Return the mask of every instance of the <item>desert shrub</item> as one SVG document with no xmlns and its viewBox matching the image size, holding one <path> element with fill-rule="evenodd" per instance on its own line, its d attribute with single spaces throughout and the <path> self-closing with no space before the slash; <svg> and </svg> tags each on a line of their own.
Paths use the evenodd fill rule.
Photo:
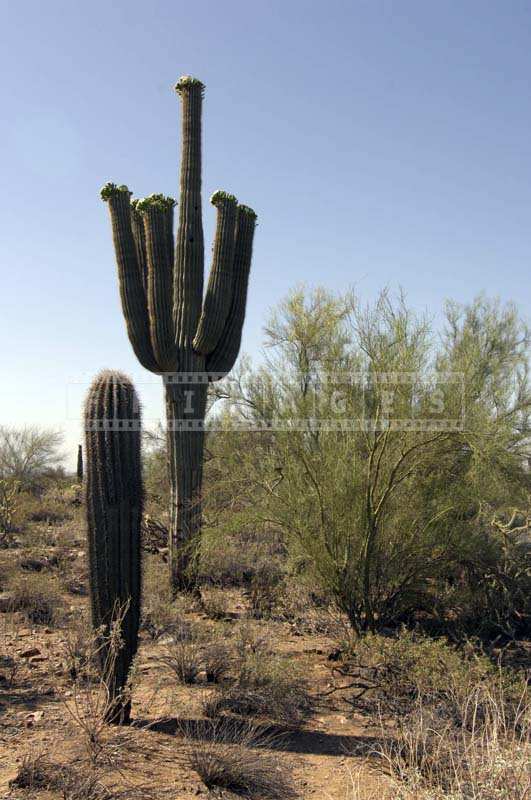
<svg viewBox="0 0 531 800">
<path fill-rule="evenodd" d="M 394 302 L 386 292 L 367 310 L 350 296 L 338 298 L 321 289 L 309 294 L 296 290 L 281 305 L 266 327 L 267 364 L 256 370 L 247 365 L 226 380 L 226 438 L 233 452 L 223 451 L 223 436 L 211 447 L 217 460 L 230 464 L 230 470 L 219 470 L 219 496 L 231 495 L 218 510 L 217 529 L 236 532 L 262 526 L 280 535 L 288 548 L 290 562 L 304 564 L 308 577 L 336 602 L 357 632 L 376 631 L 446 612 L 438 598 L 447 578 L 464 559 L 474 563 L 473 541 L 480 548 L 481 509 L 494 513 L 511 503 L 526 506 L 529 482 L 525 456 L 529 403 L 529 334 L 516 309 L 480 298 L 463 308 L 450 304 L 446 310 L 446 329 L 440 337 L 428 320 L 412 313 L 401 296 Z M 428 425 L 393 425 L 393 420 L 425 420 Z M 242 435 L 238 429 L 240 423 L 254 423 L 258 429 Z M 315 418 L 330 421 L 332 430 L 312 425 Z M 466 427 L 446 425 L 444 419 L 461 421 L 465 414 Z M 210 486 L 211 497 L 217 497 L 214 484 Z M 434 371 L 442 376 L 435 384 Z M 215 484 L 214 469 L 209 478 Z"/>
<path fill-rule="evenodd" d="M 289 771 L 282 764 L 278 757 L 271 753 L 264 752 L 265 747 L 269 749 L 275 744 L 272 739 L 260 734 L 251 725 L 224 721 L 212 723 L 211 728 L 206 737 L 207 741 L 198 741 L 193 731 L 185 731 L 186 755 L 189 763 L 209 790 L 226 790 L 246 797 L 267 800 L 289 800 L 297 796 Z"/>
<path fill-rule="evenodd" d="M 230 604 L 230 599 L 226 590 L 215 586 L 201 586 L 201 607 L 207 616 L 214 620 L 220 620 L 224 619 L 228 616 Z"/>
<path fill-rule="evenodd" d="M 205 700 L 204 709 L 208 717 L 216 717 L 226 712 L 246 717 L 259 717 L 296 727 L 301 724 L 311 711 L 312 704 L 302 672 L 288 659 L 272 656 L 265 659 L 262 654 L 249 654 L 239 665 L 235 680 L 219 689 L 215 694 Z"/>
<path fill-rule="evenodd" d="M 270 618 L 273 614 L 274 610 L 278 603 L 282 592 L 283 587 L 282 583 L 284 574 L 278 562 L 273 560 L 269 562 L 265 561 L 261 562 L 257 567 L 249 583 L 247 594 L 249 602 L 251 616 L 257 619 Z"/>
<path fill-rule="evenodd" d="M 531 625 L 531 542 L 528 524 L 529 512 L 512 511 L 504 522 L 497 516 L 483 512 L 478 515 L 477 528 L 467 553 L 463 553 L 453 569 L 451 583 L 440 589 L 441 616 L 447 611 L 445 625 L 457 636 L 469 633 L 486 640 L 527 638 Z"/>
<path fill-rule="evenodd" d="M 63 602 L 60 594 L 53 579 L 41 573 L 30 573 L 22 575 L 13 575 L 9 583 L 9 591 L 12 597 L 12 611 L 21 611 L 31 623 L 51 626 L 59 621 Z"/>
<path fill-rule="evenodd" d="M 403 629 L 399 636 L 368 635 L 360 639 L 355 639 L 343 652 L 342 661 L 332 668 L 340 686 L 349 686 L 356 690 L 349 700 L 354 707 L 373 713 L 400 717 L 412 712 L 421 697 L 442 717 L 454 722 L 459 718 L 461 705 L 475 687 L 484 686 L 487 693 L 500 681 L 504 686 L 503 699 L 512 705 L 504 710 L 508 717 L 517 713 L 522 691 L 522 681 L 519 676 L 497 669 L 487 657 L 477 654 L 471 647 L 464 651 L 451 646 L 443 639 L 432 639 Z"/>
</svg>

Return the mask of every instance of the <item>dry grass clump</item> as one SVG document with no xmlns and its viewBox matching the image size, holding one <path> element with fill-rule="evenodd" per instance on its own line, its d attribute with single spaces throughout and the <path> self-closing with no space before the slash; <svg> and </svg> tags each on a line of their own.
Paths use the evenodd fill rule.
<svg viewBox="0 0 531 800">
<path fill-rule="evenodd" d="M 216 717 L 226 712 L 247 717 L 258 717 L 294 727 L 298 727 L 311 712 L 312 704 L 304 678 L 298 668 L 288 659 L 272 656 L 264 657 L 263 653 L 250 653 L 239 664 L 236 678 L 231 682 L 224 685 L 212 696 L 206 699 L 203 706 L 205 713 L 210 717 Z"/>
<path fill-rule="evenodd" d="M 185 630 L 186 635 L 172 637 L 165 645 L 157 660 L 170 669 L 180 683 L 187 684 L 193 684 L 197 682 L 201 674 L 208 683 L 218 683 L 227 677 L 235 660 L 234 647 L 222 639 L 220 633 L 216 630 L 208 635 L 195 627 L 191 627 Z"/>
<path fill-rule="evenodd" d="M 398 723 L 398 734 L 394 741 L 384 740 L 380 750 L 399 791 L 396 797 L 438 798 L 452 800 L 523 800 L 531 794 L 531 747 L 530 732 L 531 710 L 527 693 L 523 694 L 516 716 L 508 717 L 506 711 L 511 704 L 505 696 L 505 687 L 501 684 L 486 687 L 478 683 L 465 698 L 456 698 L 460 719 L 452 720 L 442 717 L 429 698 L 419 698 L 412 712 Z"/>
<path fill-rule="evenodd" d="M 273 746 L 273 740 L 257 733 L 250 724 L 237 724 L 224 720 L 213 724 L 206 741 L 198 741 L 192 732 L 185 733 L 186 755 L 189 764 L 199 776 L 208 789 L 213 790 L 217 789 L 226 790 L 245 797 L 267 800 L 290 800 L 297 797 L 289 772 L 276 755 L 263 751 Z"/>
<path fill-rule="evenodd" d="M 203 670 L 203 650 L 201 645 L 194 635 L 192 638 L 175 640 L 165 645 L 163 652 L 158 656 L 158 660 L 163 664 L 170 669 L 177 679 L 179 683 L 186 684 L 192 684 L 196 683 L 199 673 Z"/>
<path fill-rule="evenodd" d="M 48 761 L 44 753 L 38 753 L 36 754 L 26 754 L 23 758 L 17 773 L 16 777 L 11 780 L 9 784 L 11 788 L 30 789 L 44 789 L 52 787 L 57 773 L 57 766 Z"/>
<path fill-rule="evenodd" d="M 221 620 L 226 619 L 229 613 L 230 599 L 226 590 L 213 586 L 201 587 L 201 607 L 205 614 L 212 619 L 217 620 Z"/>
<path fill-rule="evenodd" d="M 60 793 L 62 800 L 113 800 L 113 795 L 103 787 L 96 774 L 88 774 L 80 773 L 71 767 L 54 763 L 48 760 L 45 753 L 25 754 L 16 776 L 10 783 L 10 788 L 31 791 L 31 797 L 35 791 L 48 790 Z"/>
<path fill-rule="evenodd" d="M 234 631 L 233 642 L 238 658 L 242 662 L 251 654 L 262 654 L 266 656 L 271 653 L 272 647 L 272 640 L 270 630 L 262 625 L 250 619 L 242 619 L 236 627 Z"/>
<path fill-rule="evenodd" d="M 60 617 L 60 612 L 63 606 L 63 602 L 54 580 L 50 577 L 41 573 L 32 573 L 23 575 L 13 574 L 8 584 L 8 589 L 11 596 L 11 605 L 12 611 L 22 611 L 30 623 L 51 626 L 57 623 Z"/>
<path fill-rule="evenodd" d="M 224 642 L 214 640 L 203 647 L 202 660 L 207 682 L 212 683 L 219 683 L 228 676 L 234 661 L 234 652 L 232 647 Z"/>
</svg>

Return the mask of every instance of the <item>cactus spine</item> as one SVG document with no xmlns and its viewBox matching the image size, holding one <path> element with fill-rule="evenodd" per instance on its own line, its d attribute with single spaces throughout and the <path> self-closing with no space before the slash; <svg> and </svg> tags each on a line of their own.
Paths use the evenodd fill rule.
<svg viewBox="0 0 531 800">
<path fill-rule="evenodd" d="M 127 187 L 108 183 L 102 190 L 102 198 L 109 204 L 123 311 L 129 338 L 137 358 L 146 369 L 163 376 L 166 396 L 168 466 L 171 490 L 170 565 L 172 590 L 189 587 L 194 581 L 191 557 L 201 526 L 201 495 L 205 413 L 208 383 L 223 377 L 232 369 L 239 350 L 244 319 L 256 215 L 249 207 L 239 204 L 233 195 L 218 190 L 210 199 L 217 211 L 217 222 L 209 281 L 203 301 L 204 246 L 202 221 L 201 180 L 201 123 L 204 86 L 198 79 L 185 76 L 175 86 L 182 103 L 182 147 L 178 230 L 174 247 L 173 224 L 174 199 L 158 194 L 132 201 Z"/>
<path fill-rule="evenodd" d="M 128 675 L 137 646 L 140 611 L 141 582 L 140 533 L 143 506 L 143 494 L 140 453 L 140 410 L 134 387 L 127 377 L 118 372 L 104 371 L 95 378 L 90 388 L 85 404 L 86 499 L 92 618 L 94 628 L 100 635 L 99 655 L 102 672 L 109 694 L 107 718 L 110 722 L 128 723 L 131 704 L 124 696 Z M 120 624 L 121 647 L 116 649 L 112 634 L 117 618 Z"/>
<path fill-rule="evenodd" d="M 83 480 L 83 454 L 82 445 L 80 444 L 78 445 L 77 464 L 77 479 L 80 484 Z"/>
</svg>

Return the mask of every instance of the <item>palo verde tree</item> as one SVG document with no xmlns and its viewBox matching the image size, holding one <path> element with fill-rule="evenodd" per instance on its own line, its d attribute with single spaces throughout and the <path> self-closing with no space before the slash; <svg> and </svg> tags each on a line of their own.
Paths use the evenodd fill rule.
<svg viewBox="0 0 531 800">
<path fill-rule="evenodd" d="M 217 223 L 209 282 L 203 299 L 204 251 L 201 192 L 201 123 L 204 86 L 199 80 L 185 75 L 175 87 L 182 104 L 182 148 L 178 231 L 174 247 L 173 222 L 174 199 L 157 194 L 133 202 L 128 187 L 106 184 L 101 193 L 110 209 L 122 304 L 129 338 L 138 359 L 146 369 L 163 376 L 166 397 L 168 466 L 171 489 L 170 568 L 172 591 L 193 585 L 192 553 L 201 527 L 201 500 L 205 417 L 208 383 L 223 377 L 231 370 L 239 351 L 244 316 L 256 218 L 255 212 L 224 191 L 216 191 L 210 199 L 217 211 Z"/>
<path fill-rule="evenodd" d="M 498 631 L 522 630 L 529 616 L 525 608 L 524 562 L 519 559 L 509 571 L 510 545 L 526 527 L 530 481 L 528 468 L 531 397 L 529 385 L 529 333 L 516 311 L 481 297 L 465 308 L 449 305 L 442 340 L 428 320 L 410 311 L 403 298 L 393 300 L 384 292 L 372 307 L 364 308 L 351 296 L 337 297 L 320 288 L 310 294 L 298 289 L 283 302 L 266 327 L 266 364 L 257 368 L 244 365 L 217 388 L 225 403 L 226 435 L 210 442 L 207 511 L 215 521 L 212 533 L 236 530 L 233 507 L 240 509 L 236 525 L 280 531 L 286 542 L 293 567 L 332 596 L 358 633 L 414 619 L 418 611 L 438 615 L 449 576 L 471 574 L 478 606 L 492 616 L 492 596 L 502 612 Z M 507 539 L 501 548 L 495 528 Z M 242 425 L 250 429 L 244 438 L 240 433 Z M 487 559 L 487 543 L 493 556 Z"/>
</svg>

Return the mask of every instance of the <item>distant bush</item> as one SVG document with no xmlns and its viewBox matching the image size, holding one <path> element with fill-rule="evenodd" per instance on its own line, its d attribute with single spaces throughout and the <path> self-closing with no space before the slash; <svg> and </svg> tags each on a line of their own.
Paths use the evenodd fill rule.
<svg viewBox="0 0 531 800">
<path fill-rule="evenodd" d="M 33 574 L 15 575 L 11 576 L 8 586 L 11 598 L 11 607 L 13 611 L 22 611 L 30 623 L 52 626 L 57 623 L 60 617 L 60 612 L 63 606 L 63 602 L 54 580 L 41 573 L 31 573 Z"/>
<path fill-rule="evenodd" d="M 5 426 L 0 426 L 0 478 L 17 480 L 23 489 L 37 489 L 49 475 L 56 474 L 63 457 L 59 450 L 63 439 L 61 432 L 36 427 L 12 428 Z"/>
</svg>

